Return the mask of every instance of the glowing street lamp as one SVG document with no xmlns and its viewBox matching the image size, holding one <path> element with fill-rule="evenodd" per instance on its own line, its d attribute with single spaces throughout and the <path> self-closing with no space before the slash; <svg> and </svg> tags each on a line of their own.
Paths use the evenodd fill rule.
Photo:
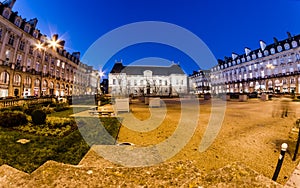
<svg viewBox="0 0 300 188">
<path fill-rule="evenodd" d="M 42 87 L 43 82 L 44 64 L 45 58 L 45 54 L 47 50 L 47 49 L 51 48 L 56 50 L 56 48 L 60 46 L 59 43 L 61 41 L 53 39 L 51 40 L 47 40 L 44 42 L 43 43 L 39 42 L 36 45 L 36 49 L 43 52 L 41 63 L 42 71 L 41 75 L 40 88 L 40 98 L 43 94 Z"/>
<path fill-rule="evenodd" d="M 101 85 L 102 78 L 105 74 L 104 70 L 103 72 L 101 67 L 98 73 L 99 77 L 99 82 L 97 86 L 98 86 L 98 92 L 100 90 L 101 95 L 102 94 Z"/>
</svg>

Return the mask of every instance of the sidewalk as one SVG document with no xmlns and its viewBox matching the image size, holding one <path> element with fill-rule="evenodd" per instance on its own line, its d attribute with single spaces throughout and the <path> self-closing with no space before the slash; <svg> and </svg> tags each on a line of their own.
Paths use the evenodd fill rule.
<svg viewBox="0 0 300 188">
<path fill-rule="evenodd" d="M 300 162 L 297 167 L 296 167 L 294 171 L 290 177 L 290 178 L 287 182 L 284 187 L 287 188 L 299 188 L 300 186 Z"/>
</svg>

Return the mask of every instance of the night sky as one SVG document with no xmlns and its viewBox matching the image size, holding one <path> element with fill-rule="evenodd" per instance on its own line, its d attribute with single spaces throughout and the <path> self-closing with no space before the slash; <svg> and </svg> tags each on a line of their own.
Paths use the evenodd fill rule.
<svg viewBox="0 0 300 188">
<path fill-rule="evenodd" d="M 37 17 L 39 21 L 37 27 L 45 34 L 49 36 L 57 32 L 66 42 L 66 49 L 71 52 L 80 51 L 83 56 L 89 47 L 100 37 L 106 33 L 121 26 L 135 22 L 148 21 L 160 21 L 175 24 L 188 30 L 198 36 L 208 47 L 214 55 L 216 59 L 222 59 L 226 56 L 231 56 L 232 51 L 239 54 L 244 53 L 244 48 L 248 47 L 253 50 L 259 48 L 259 40 L 263 40 L 268 44 L 273 43 L 273 36 L 280 40 L 287 38 L 287 30 L 293 35 L 300 35 L 300 1 L 296 0 L 179 0 L 88 0 L 84 1 L 72 0 L 53 0 L 49 1 L 33 0 L 17 0 L 13 10 L 18 11 L 20 15 L 28 20 L 32 18 Z M 198 68 L 190 57 L 178 49 L 166 45 L 162 45 L 155 43 L 146 43 L 130 46 L 117 52 L 109 61 L 111 63 L 122 59 L 124 64 L 128 64 L 143 58 L 152 57 L 158 57 L 180 63 L 187 73 Z M 207 69 L 217 64 L 215 62 L 208 62 L 200 65 L 202 69 Z M 104 63 L 94 62 L 83 62 L 94 66 L 96 70 Z"/>
</svg>

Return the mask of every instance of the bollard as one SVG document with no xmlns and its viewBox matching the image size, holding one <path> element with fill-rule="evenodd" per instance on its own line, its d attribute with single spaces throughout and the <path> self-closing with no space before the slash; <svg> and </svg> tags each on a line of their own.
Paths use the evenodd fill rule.
<svg viewBox="0 0 300 188">
<path fill-rule="evenodd" d="M 285 153 L 288 147 L 289 146 L 285 143 L 284 142 L 281 146 L 281 150 L 278 161 L 274 174 L 272 178 L 273 181 L 276 181 L 282 165 L 284 159 Z"/>
<path fill-rule="evenodd" d="M 298 136 L 298 140 L 297 141 L 295 150 L 294 155 L 292 160 L 295 161 L 297 156 L 298 151 L 300 143 L 300 125 L 299 127 L 300 123 L 300 119 L 299 118 L 296 122 L 297 125 L 299 129 Z"/>
</svg>

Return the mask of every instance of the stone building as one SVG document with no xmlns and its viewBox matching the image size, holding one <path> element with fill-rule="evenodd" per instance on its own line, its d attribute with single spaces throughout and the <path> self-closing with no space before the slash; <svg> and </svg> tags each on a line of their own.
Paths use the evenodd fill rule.
<svg viewBox="0 0 300 188">
<path fill-rule="evenodd" d="M 108 76 L 109 82 L 109 92 L 113 95 L 127 95 L 131 94 L 138 95 L 142 95 L 146 94 L 163 96 L 183 94 L 188 92 L 188 80 L 187 76 L 183 71 L 179 65 L 174 63 L 169 66 L 125 66 L 121 63 L 117 61 Z"/>
<path fill-rule="evenodd" d="M 199 94 L 210 93 L 211 86 L 210 77 L 211 76 L 210 73 L 212 71 L 208 70 L 200 70 L 198 71 L 194 71 L 192 75 L 189 76 L 190 82 L 190 88 L 191 92 L 196 93 L 194 94 Z"/>
<path fill-rule="evenodd" d="M 50 38 L 43 34 L 36 28 L 38 20 L 35 18 L 28 20 L 21 17 L 17 12 L 11 11 L 16 0 L 7 0 L 0 4 L 0 98 L 8 97 L 44 96 L 48 95 L 63 96 L 75 94 L 78 95 L 86 93 L 86 85 L 88 82 L 86 66 L 80 62 L 80 52 L 69 53 L 64 49 L 65 41 L 59 39 L 57 33 Z"/>
<path fill-rule="evenodd" d="M 264 41 L 260 40 L 260 48 L 253 50 L 245 47 L 245 53 L 240 55 L 232 52 L 232 57 L 225 57 L 224 60 L 218 60 L 218 64 L 211 69 L 212 92 L 216 94 L 221 93 L 241 93 L 262 92 L 285 93 L 291 93 L 300 94 L 300 75 L 299 77 L 300 69 L 300 35 L 292 36 L 288 31 L 288 36 L 286 39 L 279 41 L 274 37 L 274 43 L 267 45 Z"/>
</svg>

